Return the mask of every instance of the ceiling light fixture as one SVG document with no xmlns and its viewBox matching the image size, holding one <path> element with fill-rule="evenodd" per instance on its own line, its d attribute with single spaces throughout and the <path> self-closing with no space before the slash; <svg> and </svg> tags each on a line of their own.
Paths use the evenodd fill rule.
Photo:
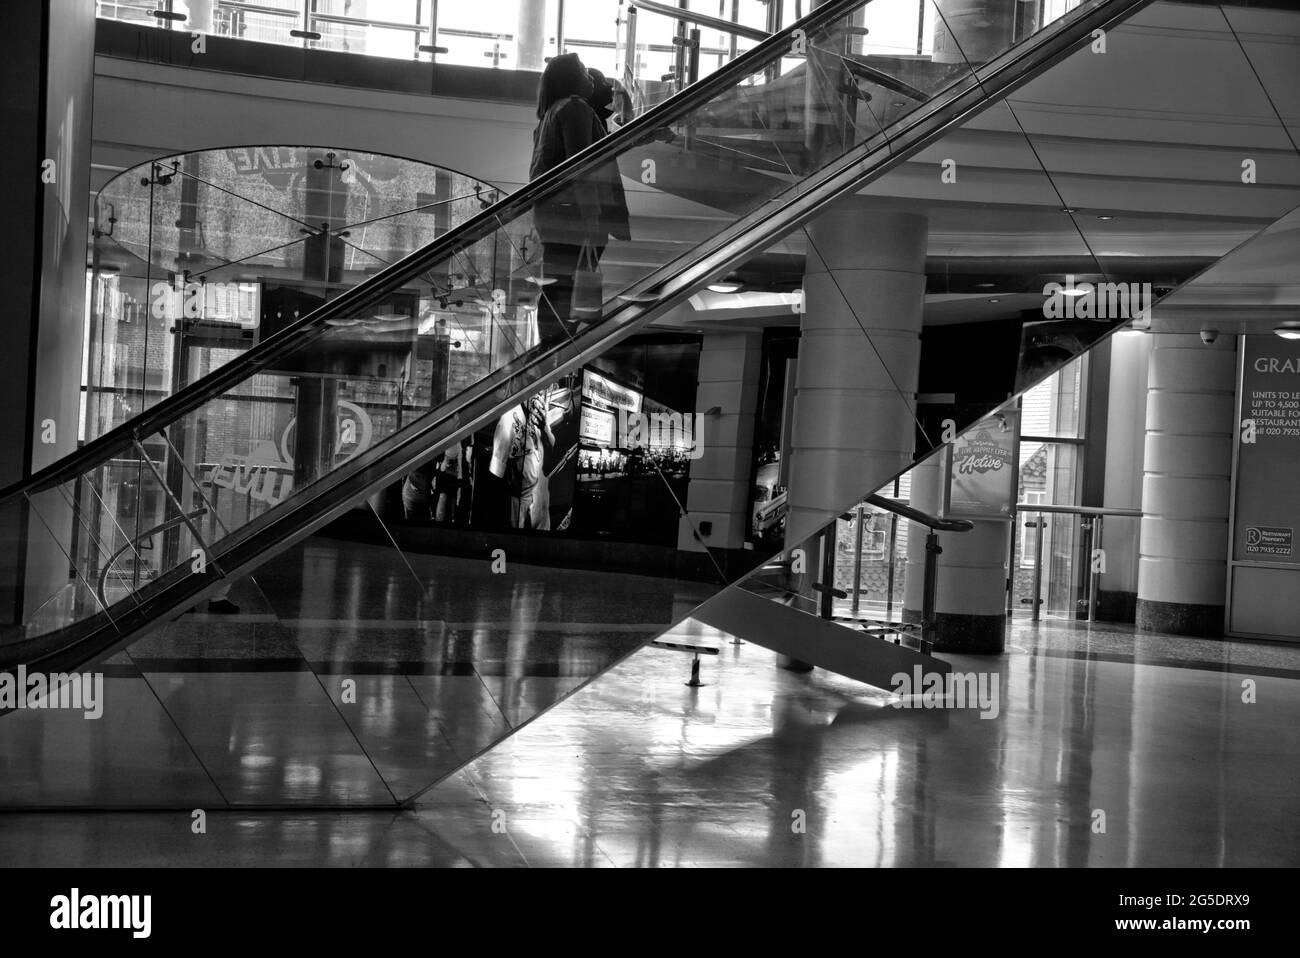
<svg viewBox="0 0 1300 958">
<path fill-rule="evenodd" d="M 1066 206 L 1061 208 L 1061 212 L 1068 214 L 1073 214 L 1079 212 L 1078 208 L 1070 207 Z"/>
<path fill-rule="evenodd" d="M 742 288 L 743 284 L 741 283 L 728 280 L 724 280 L 716 283 L 710 284 L 707 288 L 713 292 L 723 294 L 729 294 L 737 292 Z"/>
<path fill-rule="evenodd" d="M 1273 331 L 1276 335 L 1287 340 L 1300 340 L 1300 322 L 1294 321 L 1286 321 L 1273 328 Z"/>
<path fill-rule="evenodd" d="M 990 303 L 997 303 L 1001 301 L 997 298 L 992 298 L 988 299 L 989 304 Z"/>
<path fill-rule="evenodd" d="M 1096 219 L 1103 221 L 1110 221 L 1114 219 L 1114 215 L 1098 215 Z"/>
</svg>

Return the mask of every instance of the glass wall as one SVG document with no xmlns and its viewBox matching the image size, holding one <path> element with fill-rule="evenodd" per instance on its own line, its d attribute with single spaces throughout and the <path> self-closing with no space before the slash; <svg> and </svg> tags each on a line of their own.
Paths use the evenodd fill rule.
<svg viewBox="0 0 1300 958">
<path fill-rule="evenodd" d="M 1041 572 L 1038 577 L 1038 599 L 1045 614 L 1074 615 L 1081 585 L 1079 555 L 1083 542 L 1078 515 L 1027 512 L 1024 507 L 1039 505 L 1073 506 L 1079 502 L 1084 436 L 1084 390 L 1088 361 L 1086 353 L 1023 394 L 1020 400 L 1021 418 L 1018 501 L 1022 508 L 1015 529 L 1011 603 L 1014 611 L 1033 612 L 1035 571 L 1041 560 Z"/>
<path fill-rule="evenodd" d="M 546 60 L 562 52 L 577 52 L 587 64 L 615 77 L 632 77 L 649 87 L 682 81 L 679 53 L 684 43 L 694 43 L 690 30 L 698 29 L 699 76 L 706 75 L 755 45 L 766 34 L 782 29 L 811 11 L 813 0 L 661 0 L 650 7 L 623 0 L 477 0 L 473 3 L 450 0 L 96 0 L 99 18 L 262 42 L 385 57 L 508 69 L 541 70 Z M 944 32 L 930 0 L 878 0 L 865 9 L 857 53 L 897 68 L 900 60 L 932 55 Z M 1014 4 L 1019 22 L 1011 28 L 1031 32 L 1028 25 L 1052 22 L 1074 8 L 1080 0 L 1033 0 Z M 684 21 L 659 8 L 675 8 L 707 18 L 701 21 Z M 626 56 L 629 40 L 635 55 Z M 739 25 L 739 32 L 723 25 Z"/>
<path fill-rule="evenodd" d="M 123 172 L 105 185 L 96 199 L 89 257 L 79 440 L 92 440 L 218 368 L 307 313 L 474 215 L 496 195 L 486 184 L 431 165 L 382 155 L 313 147 L 262 146 L 206 151 L 161 159 Z M 501 344 L 502 328 L 489 320 L 496 266 L 485 254 L 417 289 L 394 291 L 357 332 L 377 344 L 364 364 L 340 361 L 319 388 L 333 397 L 342 427 L 334 455 L 343 462 L 411 418 L 411 409 L 481 377 Z M 281 500 L 291 490 L 298 429 L 293 369 L 257 376 L 216 402 L 184 437 L 186 455 L 211 503 L 204 522 L 243 521 Z M 168 510 L 159 485 L 136 459 L 113 464 L 96 506 L 115 529 L 148 529 L 163 522 Z M 161 537 L 147 535 L 113 573 L 136 582 L 150 578 L 165 562 Z"/>
</svg>

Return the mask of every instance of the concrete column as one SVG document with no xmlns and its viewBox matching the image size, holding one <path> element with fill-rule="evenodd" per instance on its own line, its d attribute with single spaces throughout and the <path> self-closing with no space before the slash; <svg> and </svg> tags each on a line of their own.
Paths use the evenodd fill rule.
<svg viewBox="0 0 1300 958">
<path fill-rule="evenodd" d="M 856 197 L 813 221 L 807 260 L 790 455 L 786 548 L 791 548 L 912 462 L 915 437 L 915 394 L 918 382 L 928 223 L 923 215 L 876 212 Z"/>
<path fill-rule="evenodd" d="M 702 456 L 691 463 L 687 505 L 691 521 L 680 520 L 678 550 L 698 554 L 702 560 L 705 549 L 737 550 L 743 548 L 749 523 L 749 500 L 752 466 L 752 449 L 761 362 L 762 338 L 759 332 L 707 334 L 701 348 L 695 409 L 684 411 L 696 413 L 696 436 L 702 448 Z M 693 527 L 703 522 L 711 524 L 711 532 L 696 541 Z M 716 406 L 721 413 L 707 416 L 701 413 Z"/>
<path fill-rule="evenodd" d="M 213 0 L 188 0 L 188 18 L 185 24 L 185 28 L 191 31 L 203 33 L 212 33 L 214 28 L 213 23 Z M 362 14 L 353 14 L 359 16 Z"/>
<path fill-rule="evenodd" d="M 546 0 L 520 0 L 516 34 L 517 40 L 518 61 L 514 66 L 517 70 L 542 71 L 545 67 L 545 58 L 546 44 L 551 26 L 546 19 Z"/>
<path fill-rule="evenodd" d="M 1110 372 L 1106 412 L 1106 439 L 1103 503 L 1107 508 L 1141 509 L 1147 406 L 1147 373 L 1153 335 L 1121 333 L 1110 338 Z M 1099 576 L 1097 618 L 1103 621 L 1134 622 L 1137 594 L 1140 519 L 1109 517 L 1104 520 L 1102 545 L 1106 558 L 1106 571 Z"/>
<path fill-rule="evenodd" d="M 1006 580 L 1012 522 L 1006 518 L 974 519 L 974 529 L 961 533 L 939 533 L 939 544 L 943 551 L 938 558 L 936 577 L 936 651 L 969 654 L 999 654 L 1005 650 L 1006 620 Z M 909 522 L 903 619 L 909 622 L 920 622 L 922 613 L 927 527 Z M 914 507 L 933 515 L 941 511 L 943 474 L 941 451 L 930 456 L 912 470 L 910 500 Z"/>
<path fill-rule="evenodd" d="M 1236 337 L 1222 336 L 1212 345 L 1203 344 L 1197 335 L 1160 335 L 1152 345 L 1149 365 L 1141 539 L 1136 622 L 1141 630 L 1200 636 L 1223 635 L 1236 369 Z"/>
<path fill-rule="evenodd" d="M 1017 13 L 1028 14 L 1033 5 L 1014 0 L 936 0 L 939 13 L 935 29 L 934 48 L 934 61 L 948 63 L 967 63 L 977 66 L 988 62 L 1009 48 L 1015 42 Z M 1023 25 L 1021 35 L 1027 35 L 1037 29 L 1036 18 Z"/>
</svg>

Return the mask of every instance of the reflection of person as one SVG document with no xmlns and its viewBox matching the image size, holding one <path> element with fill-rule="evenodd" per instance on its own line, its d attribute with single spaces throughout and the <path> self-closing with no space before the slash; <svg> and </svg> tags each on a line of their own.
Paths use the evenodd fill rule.
<svg viewBox="0 0 1300 958">
<path fill-rule="evenodd" d="M 600 185 L 592 179 L 572 183 L 559 192 L 539 201 L 534 210 L 534 225 L 542 245 L 544 274 L 547 281 L 538 308 L 539 341 L 546 344 L 564 337 L 569 324 L 575 279 L 583 247 L 603 247 L 609 231 L 600 224 Z M 604 127 L 588 102 L 594 91 L 592 79 L 576 54 L 568 53 L 553 58 L 546 66 L 539 85 L 537 108 L 538 125 L 534 132 L 534 150 L 530 166 L 530 178 L 536 178 L 590 146 L 604 135 Z"/>
<path fill-rule="evenodd" d="M 402 500 L 405 520 L 428 520 L 432 518 L 433 492 L 433 464 L 425 463 L 406 476 L 402 486 Z"/>
<path fill-rule="evenodd" d="M 501 415 L 494 433 L 492 454 L 489 470 L 493 475 L 506 481 L 510 497 L 510 524 L 512 528 L 546 530 L 550 528 L 549 504 L 542 464 L 556 442 L 547 421 L 545 394 L 544 390 Z"/>
<path fill-rule="evenodd" d="M 630 218 L 622 178 L 616 163 L 611 162 L 599 170 L 600 200 L 600 226 L 610 237 L 623 240 L 630 240 Z M 598 119 L 603 135 L 609 135 L 609 120 L 613 112 L 614 87 L 601 71 L 593 68 L 588 71 L 593 85 L 593 92 L 588 101 Z M 602 237 L 596 250 L 597 261 L 604 250 L 606 239 Z"/>
<path fill-rule="evenodd" d="M 435 500 L 433 508 L 435 521 L 462 524 L 466 521 L 472 496 L 472 437 L 465 437 L 456 448 L 447 451 L 439 461 L 434 480 Z"/>
<path fill-rule="evenodd" d="M 546 497 L 550 511 L 550 528 L 554 531 L 566 531 L 571 523 L 574 487 L 574 471 L 568 467 L 575 462 L 578 451 L 580 423 L 577 411 L 578 389 L 571 379 L 567 387 L 562 387 L 557 396 L 567 397 L 567 405 L 553 401 L 550 408 L 558 410 L 558 418 L 552 417 L 548 409 L 548 420 L 554 440 L 551 450 L 543 463 L 544 475 L 542 481 L 547 487 Z"/>
</svg>

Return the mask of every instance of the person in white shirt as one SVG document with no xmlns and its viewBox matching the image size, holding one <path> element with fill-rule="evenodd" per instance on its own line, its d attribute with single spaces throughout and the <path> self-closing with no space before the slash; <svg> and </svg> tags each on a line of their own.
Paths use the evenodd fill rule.
<svg viewBox="0 0 1300 958">
<path fill-rule="evenodd" d="M 489 471 L 495 476 L 506 480 L 510 494 L 510 524 L 512 528 L 548 531 L 550 527 L 549 492 L 543 470 L 545 459 L 556 442 L 547 419 L 546 390 L 501 415 L 495 430 Z"/>
</svg>

